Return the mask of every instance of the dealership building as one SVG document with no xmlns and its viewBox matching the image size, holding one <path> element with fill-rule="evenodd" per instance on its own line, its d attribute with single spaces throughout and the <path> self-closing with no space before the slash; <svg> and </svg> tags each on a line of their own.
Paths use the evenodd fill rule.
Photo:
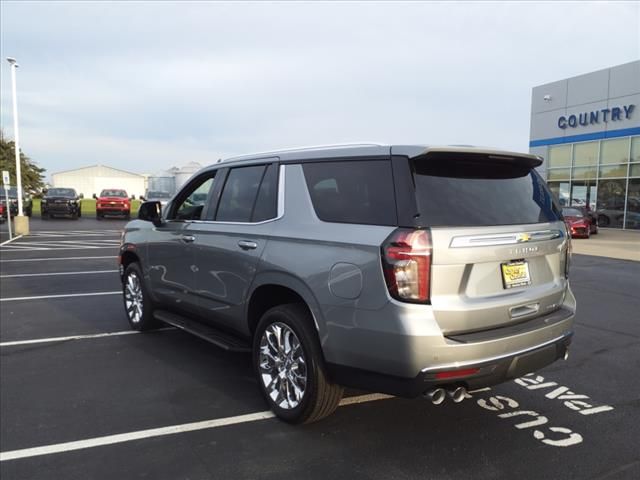
<svg viewBox="0 0 640 480">
<path fill-rule="evenodd" d="M 530 152 L 545 158 L 539 170 L 562 205 L 588 206 L 598 214 L 599 226 L 640 230 L 640 60 L 535 87 L 532 92 Z"/>
</svg>

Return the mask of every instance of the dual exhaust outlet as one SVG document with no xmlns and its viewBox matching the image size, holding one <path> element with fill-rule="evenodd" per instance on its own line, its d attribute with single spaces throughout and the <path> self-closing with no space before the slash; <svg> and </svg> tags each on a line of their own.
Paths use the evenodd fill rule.
<svg viewBox="0 0 640 480">
<path fill-rule="evenodd" d="M 454 403 L 460 403 L 465 399 L 466 391 L 465 387 L 455 387 L 457 388 L 445 390 L 444 388 L 437 388 L 427 391 L 423 394 L 425 398 L 431 401 L 434 405 L 438 405 L 442 404 L 445 400 L 448 395 Z"/>
</svg>

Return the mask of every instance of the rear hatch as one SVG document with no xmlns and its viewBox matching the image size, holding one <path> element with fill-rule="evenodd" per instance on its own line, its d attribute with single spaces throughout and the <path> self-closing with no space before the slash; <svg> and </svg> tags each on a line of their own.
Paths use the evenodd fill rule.
<svg viewBox="0 0 640 480">
<path fill-rule="evenodd" d="M 417 213 L 414 217 L 414 226 L 430 227 L 432 244 L 431 289 L 430 298 L 435 318 L 445 335 L 494 329 L 525 321 L 554 311 L 561 305 L 567 284 L 565 274 L 566 251 L 568 244 L 562 216 L 545 183 L 534 169 L 541 161 L 530 155 L 506 154 L 468 149 L 436 149 L 410 159 L 409 164 L 414 186 Z"/>
</svg>

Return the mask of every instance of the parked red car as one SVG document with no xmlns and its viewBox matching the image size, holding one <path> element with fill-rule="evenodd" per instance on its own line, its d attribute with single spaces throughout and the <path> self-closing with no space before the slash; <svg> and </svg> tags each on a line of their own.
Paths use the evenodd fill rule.
<svg viewBox="0 0 640 480">
<path fill-rule="evenodd" d="M 129 198 L 126 191 L 121 189 L 106 189 L 101 192 L 99 196 L 93 195 L 96 200 L 96 217 L 99 221 L 106 216 L 123 216 L 127 219 L 130 219 L 131 205 L 130 200 L 134 199 L 134 197 Z"/>
<path fill-rule="evenodd" d="M 562 209 L 562 213 L 569 232 L 572 238 L 589 238 L 595 226 L 597 230 L 597 225 L 593 225 L 591 217 L 584 215 L 578 208 L 564 207 Z"/>
</svg>

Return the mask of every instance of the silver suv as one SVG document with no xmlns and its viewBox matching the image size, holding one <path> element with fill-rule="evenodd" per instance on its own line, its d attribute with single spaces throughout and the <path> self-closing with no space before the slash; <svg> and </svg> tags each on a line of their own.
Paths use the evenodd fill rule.
<svg viewBox="0 0 640 480">
<path fill-rule="evenodd" d="M 407 397 L 426 396 L 435 404 L 464 399 L 465 391 L 495 384 L 537 370 L 567 355 L 576 305 L 568 281 L 570 241 L 559 209 L 536 169 L 542 159 L 532 155 L 465 147 L 355 145 L 291 150 L 233 158 L 208 167 L 193 176 L 164 208 L 157 201 L 142 204 L 138 218 L 126 226 L 119 255 L 126 313 L 133 329 L 146 330 L 166 322 L 230 351 L 251 351 L 258 384 L 272 410 L 282 419 L 292 423 L 313 422 L 331 414 L 339 404 L 345 386 Z"/>
</svg>

